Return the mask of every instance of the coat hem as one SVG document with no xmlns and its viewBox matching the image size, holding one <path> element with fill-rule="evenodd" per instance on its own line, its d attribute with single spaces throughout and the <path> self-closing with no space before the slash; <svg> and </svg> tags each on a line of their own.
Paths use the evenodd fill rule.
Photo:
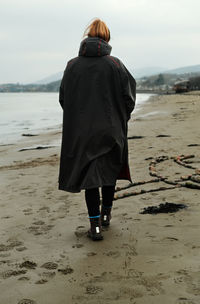
<svg viewBox="0 0 200 304">
<path fill-rule="evenodd" d="M 103 183 L 101 184 L 99 183 L 95 185 L 93 185 L 86 187 L 81 187 L 78 189 L 67 187 L 60 185 L 59 185 L 58 189 L 64 191 L 74 193 L 78 193 L 82 191 L 80 190 L 83 190 L 95 188 L 99 188 L 105 186 L 115 186 L 116 184 L 116 182 L 111 182 L 109 183 Z M 130 179 L 126 178 L 117 178 L 117 180 L 130 180 L 128 181 L 132 182 Z"/>
</svg>

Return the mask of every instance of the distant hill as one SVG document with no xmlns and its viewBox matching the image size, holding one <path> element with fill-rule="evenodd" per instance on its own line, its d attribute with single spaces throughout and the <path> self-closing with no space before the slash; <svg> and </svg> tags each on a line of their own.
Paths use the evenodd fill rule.
<svg viewBox="0 0 200 304">
<path fill-rule="evenodd" d="M 194 65 L 190 66 L 182 67 L 178 68 L 164 71 L 164 73 L 171 74 L 179 74 L 194 73 L 200 73 L 200 65 Z"/>
<path fill-rule="evenodd" d="M 46 84 L 57 81 L 61 79 L 63 75 L 63 72 L 59 72 L 55 74 L 53 74 L 51 75 L 38 81 L 32 83 L 35 84 Z"/>
<path fill-rule="evenodd" d="M 147 77 L 155 75 L 162 73 L 169 74 L 176 74 L 195 73 L 200 72 L 200 65 L 192 65 L 194 66 L 179 67 L 181 68 L 171 69 L 167 69 L 163 67 L 154 67 L 156 66 L 136 69 L 132 69 L 130 70 L 136 79 L 138 79 L 146 76 Z M 55 74 L 53 74 L 47 77 L 35 82 L 32 83 L 34 84 L 46 84 L 60 80 L 62 80 L 61 79 L 63 75 L 63 71 Z"/>
<path fill-rule="evenodd" d="M 191 89 L 194 90 L 198 87 L 199 88 L 200 71 L 198 72 L 191 72 L 179 74 L 177 73 L 171 73 L 169 72 L 165 73 L 161 73 L 147 77 L 146 76 L 141 78 L 137 80 L 137 89 L 140 90 L 146 90 L 150 89 L 155 90 L 169 90 L 173 89 L 175 83 L 180 82 L 187 81 L 189 80 L 191 84 Z M 188 71 L 192 71 L 190 70 L 188 69 Z"/>
<path fill-rule="evenodd" d="M 166 71 L 166 68 L 160 67 L 145 67 L 147 68 L 133 69 L 130 70 L 135 78 L 138 79 L 145 76 L 151 76 L 156 74 L 161 73 L 164 71 Z"/>
<path fill-rule="evenodd" d="M 60 83 L 61 81 L 60 80 L 46 84 L 29 84 L 25 85 L 17 83 L 18 84 L 12 84 L 12 83 L 0 85 L 0 92 L 57 92 L 59 91 Z"/>
<path fill-rule="evenodd" d="M 178 81 L 187 80 L 200 75 L 200 65 L 194 65 L 192 66 L 183 67 L 172 70 L 162 71 L 160 70 L 163 68 L 155 67 L 142 69 L 138 70 L 138 74 L 137 74 L 137 70 L 133 71 L 134 77 L 137 78 L 137 87 L 138 90 L 157 89 L 165 89 L 167 90 L 173 87 L 174 83 Z M 28 84 L 21 84 L 17 83 L 1 84 L 0 87 L 0 92 L 58 92 L 63 72 L 59 72 L 34 83 Z M 141 75 L 144 73 L 148 73 L 143 76 L 138 79 L 136 75 Z"/>
</svg>

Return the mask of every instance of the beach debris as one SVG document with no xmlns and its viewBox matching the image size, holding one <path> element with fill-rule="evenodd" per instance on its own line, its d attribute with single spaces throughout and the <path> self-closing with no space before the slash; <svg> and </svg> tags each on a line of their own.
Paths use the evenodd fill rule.
<svg viewBox="0 0 200 304">
<path fill-rule="evenodd" d="M 15 144 L 0 144 L 0 147 L 6 146 L 10 146 Z"/>
<path fill-rule="evenodd" d="M 195 144 L 197 143 L 193 144 L 189 144 L 186 146 L 191 147 L 200 146 L 200 144 Z"/>
<path fill-rule="evenodd" d="M 154 176 L 158 178 L 163 179 L 163 176 L 158 174 L 156 169 L 156 165 L 161 162 L 168 160 L 169 158 L 168 156 L 164 155 L 165 156 L 161 156 L 154 158 L 156 159 L 151 160 L 150 164 L 149 165 L 149 174 L 152 176 Z"/>
<path fill-rule="evenodd" d="M 200 176 L 198 175 L 191 175 L 190 178 L 190 180 L 194 181 L 192 182 L 200 183 Z"/>
<path fill-rule="evenodd" d="M 127 140 L 134 139 L 141 139 L 145 137 L 146 136 L 131 136 L 127 138 L 129 139 Z"/>
<path fill-rule="evenodd" d="M 122 199 L 126 197 L 134 196 L 143 194 L 147 193 L 160 191 L 169 190 L 177 188 L 184 187 L 192 189 L 200 190 L 200 185 L 197 185 L 197 183 L 200 183 L 200 170 L 188 164 L 192 161 L 190 160 L 195 158 L 195 155 L 192 154 L 188 155 L 181 155 L 173 157 L 170 157 L 166 155 L 162 155 L 154 158 L 150 156 L 144 160 L 151 160 L 149 164 L 149 174 L 155 178 L 145 181 L 141 181 L 129 184 L 125 186 L 121 187 L 116 187 L 115 192 L 117 192 L 128 189 L 135 186 L 144 185 L 150 183 L 157 183 L 162 182 L 171 186 L 165 187 L 164 186 L 147 190 L 142 189 L 140 190 L 126 192 L 115 195 L 114 200 Z M 194 169 L 195 173 L 182 176 L 179 179 L 171 180 L 167 177 L 160 175 L 157 171 L 156 165 L 167 160 L 172 160 L 180 165 L 190 169 Z M 191 163 L 197 163 L 199 161 L 195 160 Z"/>
<path fill-rule="evenodd" d="M 186 176 L 181 176 L 181 180 L 184 180 L 182 181 L 190 179 L 192 175 L 184 175 Z"/>
<path fill-rule="evenodd" d="M 15 163 L 10 165 L 5 166 L 1 166 L 0 169 L 1 170 L 10 170 L 23 169 L 36 167 L 44 165 L 48 165 L 52 166 L 56 165 L 59 159 L 57 154 L 56 154 L 49 155 L 51 156 L 41 158 L 41 157 L 34 158 L 33 160 L 27 161 L 15 161 Z M 24 215 L 32 214 L 28 212 L 28 210 L 27 208 L 27 213 Z M 29 208 L 31 212 L 32 209 Z"/>
<path fill-rule="evenodd" d="M 22 136 L 26 136 L 29 137 L 34 136 L 38 136 L 38 134 L 33 134 L 27 133 L 23 133 Z"/>
<path fill-rule="evenodd" d="M 38 150 L 52 148 L 56 146 L 37 146 L 37 147 L 23 148 L 17 151 L 19 152 L 31 150 Z"/>
<path fill-rule="evenodd" d="M 195 184 L 191 182 L 186 182 L 184 185 L 185 187 L 193 189 L 199 189 L 200 191 L 200 186 Z"/>
<path fill-rule="evenodd" d="M 127 189 L 133 187 L 140 185 L 143 185 L 149 183 L 159 182 L 161 180 L 158 178 L 154 179 L 153 179 L 146 181 L 142 181 L 134 183 L 130 183 L 129 185 L 121 187 L 117 187 L 115 188 L 115 192 L 116 192 Z"/>
<path fill-rule="evenodd" d="M 152 157 L 149 157 L 145 158 L 145 160 L 152 160 L 154 158 Z"/>
<path fill-rule="evenodd" d="M 130 192 L 125 192 L 121 194 L 118 194 L 114 196 L 114 200 L 122 199 L 126 197 L 134 196 L 147 193 L 154 192 L 169 190 L 174 189 L 178 187 L 180 187 L 180 185 L 176 186 L 171 186 L 167 187 L 163 186 L 158 188 L 148 189 L 150 190 L 145 190 L 143 189 Z"/>
<path fill-rule="evenodd" d="M 196 155 L 181 155 L 179 156 L 173 157 L 171 158 L 175 160 L 174 161 L 180 165 L 185 167 L 188 168 L 192 169 L 196 169 L 196 168 L 186 163 L 185 160 L 192 158 L 196 157 L 194 156 Z"/>
<path fill-rule="evenodd" d="M 179 211 L 181 209 L 187 208 L 187 205 L 183 204 L 170 203 L 166 202 L 167 203 L 162 203 L 158 205 L 160 206 L 153 206 L 145 207 L 142 212 L 139 213 L 141 214 L 150 214 L 167 213 L 173 213 Z"/>
<path fill-rule="evenodd" d="M 163 138 L 164 137 L 171 137 L 171 135 L 161 134 L 157 135 L 156 137 L 160 138 L 159 137 Z"/>
</svg>

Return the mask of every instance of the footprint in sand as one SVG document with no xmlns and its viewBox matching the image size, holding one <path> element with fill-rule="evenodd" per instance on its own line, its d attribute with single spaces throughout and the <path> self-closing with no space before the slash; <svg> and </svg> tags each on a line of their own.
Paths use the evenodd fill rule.
<svg viewBox="0 0 200 304">
<path fill-rule="evenodd" d="M 45 206 L 41 207 L 38 211 L 38 212 L 43 211 L 45 211 L 49 213 L 50 212 L 50 208 L 48 206 Z"/>
<path fill-rule="evenodd" d="M 17 279 L 20 281 L 26 281 L 30 280 L 30 277 L 24 276 Z"/>
<path fill-rule="evenodd" d="M 125 244 L 122 244 L 122 248 L 126 249 L 126 256 L 137 256 L 138 253 L 137 252 L 134 246 L 127 243 L 123 243 Z"/>
<path fill-rule="evenodd" d="M 44 225 L 46 223 L 44 221 L 40 220 L 34 222 L 31 224 L 38 225 Z"/>
<path fill-rule="evenodd" d="M 85 226 L 79 226 L 75 229 L 77 230 L 74 232 L 77 238 L 78 236 L 78 238 L 81 237 L 82 237 L 86 235 L 87 233 L 85 229 Z"/>
<path fill-rule="evenodd" d="M 28 230 L 28 232 L 33 234 L 36 235 L 40 235 L 43 233 L 40 231 L 40 227 L 38 226 L 29 226 L 27 230 Z"/>
<path fill-rule="evenodd" d="M 98 286 L 90 285 L 88 286 L 86 286 L 86 290 L 85 293 L 88 294 L 96 294 L 100 292 L 103 292 L 103 288 Z"/>
<path fill-rule="evenodd" d="M 17 251 L 23 251 L 28 249 L 24 246 L 16 248 Z"/>
<path fill-rule="evenodd" d="M 57 269 L 58 265 L 57 263 L 51 262 L 47 262 L 45 263 L 40 267 L 42 268 L 49 269 L 49 270 L 53 269 Z"/>
<path fill-rule="evenodd" d="M 37 304 L 37 302 L 33 300 L 29 299 L 24 299 L 20 300 L 17 304 Z"/>
<path fill-rule="evenodd" d="M 182 276 L 180 277 L 174 278 L 174 282 L 177 284 L 185 282 L 184 281 L 184 277 Z"/>
<path fill-rule="evenodd" d="M 28 208 L 23 210 L 24 214 L 25 215 L 29 215 L 34 214 L 32 212 L 32 208 Z"/>
<path fill-rule="evenodd" d="M 175 303 L 176 304 L 196 304 L 196 302 L 190 299 L 184 298 L 180 297 L 182 298 L 177 299 Z"/>
<path fill-rule="evenodd" d="M 4 279 L 5 279 L 9 278 L 13 276 L 17 276 L 19 275 L 26 274 L 27 270 L 8 270 L 3 272 L 0 274 L 0 276 Z"/>
<path fill-rule="evenodd" d="M 120 252 L 118 251 L 109 251 L 105 253 L 103 253 L 103 254 L 109 257 L 116 258 L 118 258 L 120 256 Z"/>
<path fill-rule="evenodd" d="M 11 262 L 10 260 L 1 260 L 0 263 L 0 265 L 5 264 L 9 265 Z"/>
<path fill-rule="evenodd" d="M 196 296 L 200 296 L 200 271 L 196 271 L 198 272 L 194 272 L 188 273 L 185 277 L 185 282 L 187 285 L 187 292 L 191 294 Z"/>
<path fill-rule="evenodd" d="M 2 258 L 8 257 L 12 254 L 10 253 L 1 253 L 0 256 Z"/>
<path fill-rule="evenodd" d="M 71 248 L 81 248 L 85 246 L 82 244 L 76 244 L 71 246 L 73 247 Z"/>
<path fill-rule="evenodd" d="M 65 275 L 73 273 L 75 271 L 69 266 L 68 266 L 63 269 L 58 269 L 58 271 Z"/>
<path fill-rule="evenodd" d="M 13 218 L 13 216 L 8 215 L 6 216 L 1 217 L 1 219 L 6 219 Z"/>
<path fill-rule="evenodd" d="M 42 276 L 43 276 L 47 278 L 53 278 L 56 274 L 56 272 L 54 271 L 52 272 L 44 272 L 39 275 Z"/>
<path fill-rule="evenodd" d="M 45 279 L 41 279 L 37 281 L 36 280 L 35 284 L 44 284 L 48 282 L 49 281 Z"/>
<path fill-rule="evenodd" d="M 26 260 L 28 261 L 25 261 L 19 265 L 20 268 L 35 269 L 37 267 L 37 263 L 36 263 L 32 261 Z"/>
<path fill-rule="evenodd" d="M 7 251 L 11 249 L 9 245 L 1 244 L 0 245 L 0 252 L 3 251 Z"/>
<path fill-rule="evenodd" d="M 49 231 L 55 226 L 53 225 L 48 225 L 46 224 L 42 221 L 38 221 L 33 223 L 33 226 L 28 227 L 28 232 L 33 233 L 31 234 L 38 235 L 45 234 Z"/>
<path fill-rule="evenodd" d="M 23 244 L 23 242 L 16 240 L 8 239 L 7 242 L 7 244 L 0 244 L 0 252 L 3 251 L 8 251 L 14 249 L 15 247 L 22 246 Z"/>
<path fill-rule="evenodd" d="M 87 255 L 89 257 L 97 255 L 97 253 L 95 252 L 88 252 Z"/>
</svg>

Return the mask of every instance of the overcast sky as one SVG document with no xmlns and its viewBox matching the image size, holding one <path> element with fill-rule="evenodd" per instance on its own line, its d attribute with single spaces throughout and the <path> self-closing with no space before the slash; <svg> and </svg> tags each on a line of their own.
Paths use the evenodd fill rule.
<svg viewBox="0 0 200 304">
<path fill-rule="evenodd" d="M 200 0 L 102 0 L 98 1 L 90 0 L 0 0 L 0 83 L 15 82 L 26 83 L 36 81 L 58 72 L 63 71 L 69 59 L 77 56 L 84 29 L 94 17 L 98 17 L 106 22 L 111 32 L 111 37 L 112 55 L 120 58 L 129 69 L 156 66 L 160 67 L 173 68 L 190 65 L 200 64 Z"/>
</svg>

